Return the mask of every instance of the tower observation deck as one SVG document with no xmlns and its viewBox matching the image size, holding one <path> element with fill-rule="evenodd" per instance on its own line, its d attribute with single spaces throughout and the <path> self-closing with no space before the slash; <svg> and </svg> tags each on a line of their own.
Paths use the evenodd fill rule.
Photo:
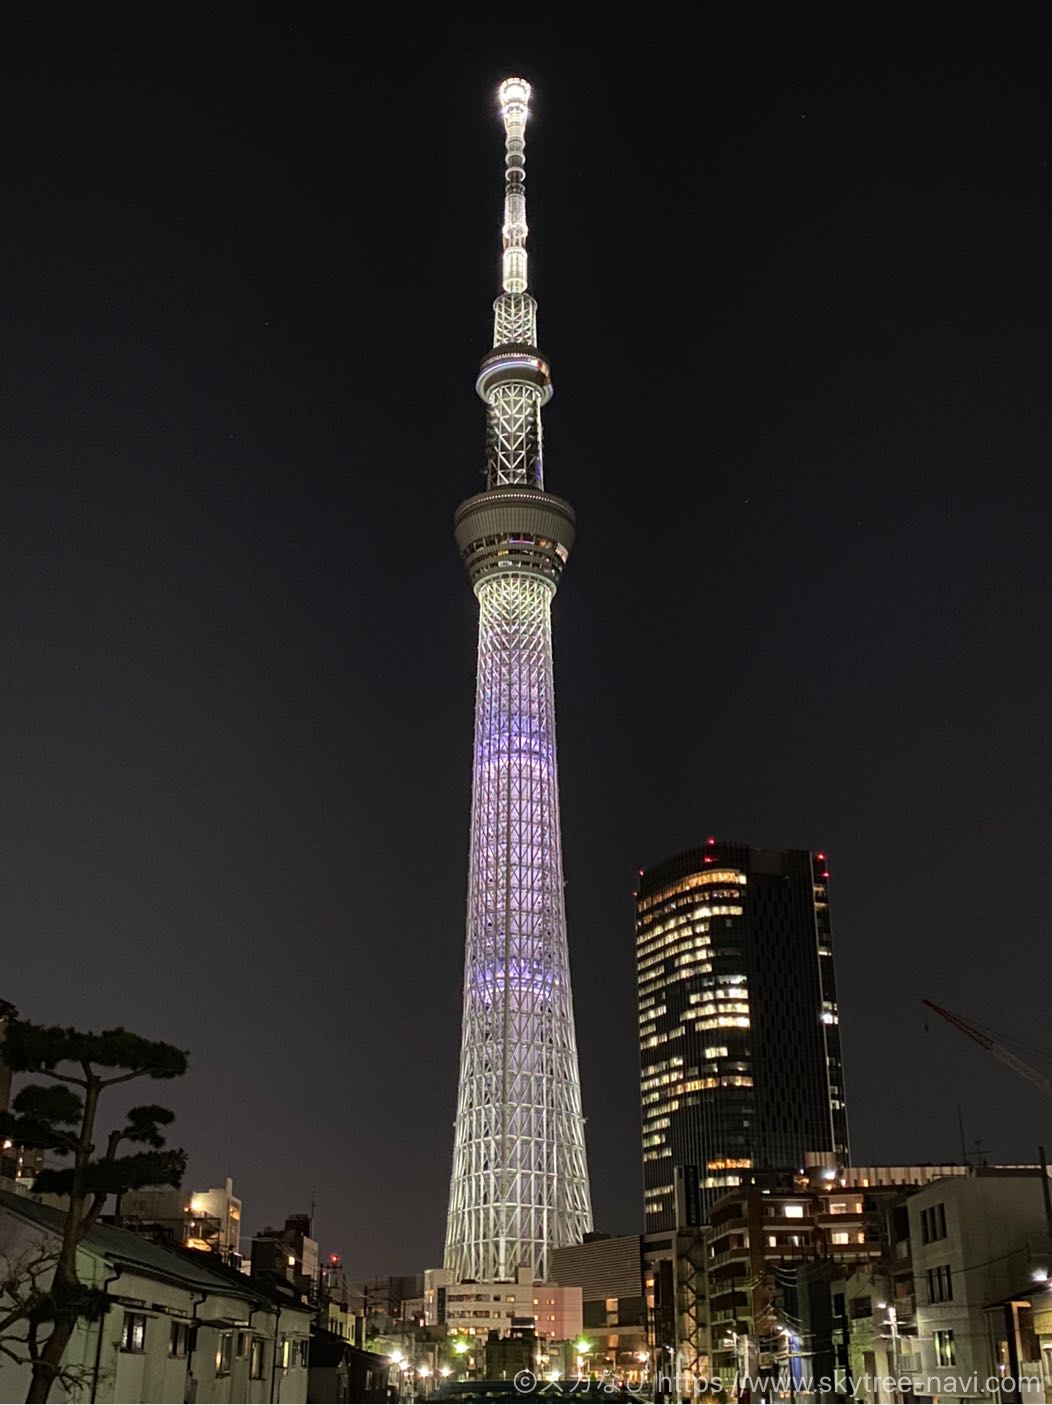
<svg viewBox="0 0 1052 1405">
<path fill-rule="evenodd" d="M 544 488 L 541 414 L 552 393 L 550 366 L 537 349 L 537 303 L 528 290 L 524 144 L 531 85 L 511 77 L 499 89 L 506 138 L 502 289 L 494 304 L 493 346 L 480 366 L 476 388 L 486 407 L 486 489 L 462 502 L 455 515 L 455 536 L 480 608 L 461 1059 L 445 1263 L 459 1280 L 508 1281 L 525 1267 L 544 1278 L 551 1248 L 581 1242 L 591 1219 L 565 918 L 558 790 L 550 609 L 574 539 L 575 519 L 570 505 Z"/>
</svg>

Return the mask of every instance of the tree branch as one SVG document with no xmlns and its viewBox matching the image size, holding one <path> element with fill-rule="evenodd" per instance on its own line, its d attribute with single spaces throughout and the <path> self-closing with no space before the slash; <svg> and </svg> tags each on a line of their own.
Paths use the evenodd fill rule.
<svg viewBox="0 0 1052 1405">
<path fill-rule="evenodd" d="M 87 1087 L 87 1081 L 72 1075 L 59 1073 L 51 1069 L 40 1068 L 33 1071 L 40 1076 L 46 1077 L 83 1087 Z"/>
<path fill-rule="evenodd" d="M 105 1079 L 98 1079 L 100 1087 L 107 1087 L 149 1075 L 151 1069 L 147 1068 L 139 1068 L 130 1072 Z"/>
</svg>

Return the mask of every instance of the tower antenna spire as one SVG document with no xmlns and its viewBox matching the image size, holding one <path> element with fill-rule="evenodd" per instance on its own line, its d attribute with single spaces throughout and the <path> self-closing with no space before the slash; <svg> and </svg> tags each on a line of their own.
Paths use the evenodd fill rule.
<svg viewBox="0 0 1052 1405">
<path fill-rule="evenodd" d="M 499 95 L 506 136 L 505 147 L 505 186 L 502 271 L 504 292 L 513 294 L 525 292 L 528 286 L 528 258 L 526 248 L 528 229 L 526 218 L 525 175 L 525 128 L 529 113 L 531 86 L 525 79 L 513 77 L 505 80 L 500 86 Z"/>
<path fill-rule="evenodd" d="M 551 369 L 537 350 L 537 303 L 527 290 L 528 271 L 525 181 L 525 127 L 529 112 L 530 85 L 525 79 L 512 77 L 500 84 L 499 97 L 505 132 L 505 182 L 502 269 L 502 291 L 494 303 L 493 351 L 482 361 L 475 389 L 487 406 L 487 446 L 486 489 L 515 485 L 543 489 L 541 409 L 552 396 Z"/>
</svg>

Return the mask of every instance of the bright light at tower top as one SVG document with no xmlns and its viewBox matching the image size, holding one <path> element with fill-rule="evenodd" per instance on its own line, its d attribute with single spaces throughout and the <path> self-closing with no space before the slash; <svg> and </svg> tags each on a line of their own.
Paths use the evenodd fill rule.
<svg viewBox="0 0 1052 1405">
<path fill-rule="evenodd" d="M 509 115 L 509 109 L 523 109 L 522 116 L 528 116 L 528 106 L 532 90 L 530 84 L 527 80 L 516 77 L 510 77 L 501 83 L 498 95 L 503 115 Z"/>
</svg>

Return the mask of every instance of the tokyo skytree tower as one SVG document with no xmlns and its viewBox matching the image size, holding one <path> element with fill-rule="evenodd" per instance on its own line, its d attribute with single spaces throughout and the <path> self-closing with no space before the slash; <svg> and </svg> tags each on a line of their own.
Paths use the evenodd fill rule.
<svg viewBox="0 0 1052 1405">
<path fill-rule="evenodd" d="M 536 348 L 536 302 L 527 290 L 525 132 L 531 85 L 510 77 L 499 88 L 506 143 L 502 291 L 494 303 L 493 350 L 483 359 L 475 386 L 487 409 L 487 487 L 456 510 L 455 536 L 480 608 L 462 1045 L 445 1263 L 458 1280 L 511 1280 L 522 1267 L 545 1279 L 551 1248 L 580 1242 L 592 1225 L 567 947 L 558 793 L 550 607 L 574 537 L 574 514 L 568 503 L 544 490 L 540 412 L 552 395 L 550 370 Z"/>
</svg>

